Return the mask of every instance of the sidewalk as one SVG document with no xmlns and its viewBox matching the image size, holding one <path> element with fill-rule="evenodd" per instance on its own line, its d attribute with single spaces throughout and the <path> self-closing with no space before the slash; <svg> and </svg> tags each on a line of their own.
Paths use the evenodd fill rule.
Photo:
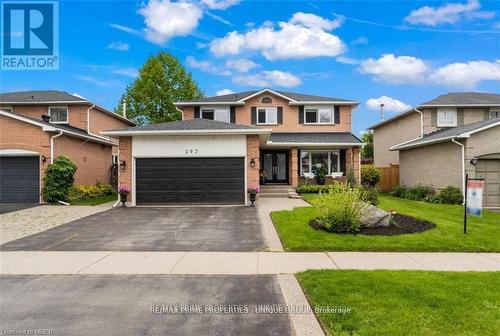
<svg viewBox="0 0 500 336">
<path fill-rule="evenodd" d="M 237 275 L 260 274 L 291 274 L 311 269 L 355 269 L 366 270 L 381 269 L 404 270 L 461 271 L 500 271 L 500 253 L 419 253 L 350 252 L 207 252 L 66 252 L 20 251 L 22 252 L 0 252 L 0 274 L 163 274 L 218 274 Z"/>
</svg>

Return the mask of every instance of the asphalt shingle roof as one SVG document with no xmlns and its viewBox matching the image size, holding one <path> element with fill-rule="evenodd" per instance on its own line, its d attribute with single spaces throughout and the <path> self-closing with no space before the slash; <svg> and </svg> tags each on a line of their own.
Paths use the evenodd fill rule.
<svg viewBox="0 0 500 336">
<path fill-rule="evenodd" d="M 207 97 L 199 99 L 184 101 L 185 103 L 190 102 L 190 103 L 199 102 L 236 102 L 247 97 L 259 92 L 263 90 L 255 90 L 253 91 L 248 91 L 229 94 L 217 96 Z M 305 94 L 289 92 L 275 90 L 271 90 L 273 91 L 290 98 L 299 101 L 322 101 L 329 102 L 327 101 L 348 102 L 356 103 L 351 100 L 329 97 L 320 96 Z"/>
<path fill-rule="evenodd" d="M 500 106 L 500 94 L 491 93 L 469 92 L 452 92 L 447 94 L 441 95 L 439 97 L 424 103 L 420 105 L 424 105 L 441 106 L 446 105 L 475 105 L 479 104 L 496 106 Z"/>
<path fill-rule="evenodd" d="M 51 102 L 58 102 L 62 101 L 67 102 L 86 102 L 86 100 L 76 96 L 70 94 L 64 91 L 48 90 L 41 90 L 37 91 L 26 91 L 22 92 L 0 93 L 0 103 L 25 103 L 38 102 L 42 103 Z"/>
<path fill-rule="evenodd" d="M 132 127 L 112 130 L 109 131 L 164 131 L 201 130 L 241 130 L 250 129 L 248 130 L 259 129 L 256 127 L 223 122 L 200 118 L 196 118 L 194 119 L 177 121 L 155 124 Z"/>
<path fill-rule="evenodd" d="M 413 147 L 424 144 L 430 141 L 434 142 L 438 142 L 455 137 L 459 137 L 461 134 L 473 131 L 492 124 L 500 122 L 500 118 L 492 118 L 494 119 L 489 119 L 456 127 L 451 128 L 438 131 L 428 134 L 421 138 L 404 144 L 399 146 L 394 146 L 394 149 L 403 149 L 409 147 Z"/>
<path fill-rule="evenodd" d="M 319 143 L 340 143 L 359 144 L 363 142 L 351 133 L 347 132 L 319 132 L 299 133 L 295 133 L 291 132 L 289 133 L 279 132 L 277 133 L 272 133 L 269 140 L 270 142 L 281 143 L 312 143 L 310 144 Z"/>
</svg>

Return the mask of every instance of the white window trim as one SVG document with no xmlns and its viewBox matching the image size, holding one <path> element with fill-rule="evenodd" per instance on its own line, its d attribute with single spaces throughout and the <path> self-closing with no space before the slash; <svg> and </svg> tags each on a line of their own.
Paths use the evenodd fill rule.
<svg viewBox="0 0 500 336">
<path fill-rule="evenodd" d="M 264 107 L 256 107 L 256 117 L 257 125 L 278 125 L 278 107 L 276 106 L 266 106 Z M 272 123 L 267 122 L 268 118 L 268 111 L 270 110 L 274 110 L 276 113 L 276 122 Z M 266 122 L 263 123 L 259 122 L 259 110 L 265 110 L 266 112 Z"/>
<path fill-rule="evenodd" d="M 1 107 L 0 105 L 0 110 L 1 110 L 12 113 L 13 111 L 12 106 L 10 105 L 2 105 Z"/>
<path fill-rule="evenodd" d="M 498 110 L 490 110 L 489 115 L 490 119 L 493 119 L 493 115 L 492 117 L 493 113 L 495 113 L 499 115 L 500 118 L 500 109 Z"/>
<path fill-rule="evenodd" d="M 438 109 L 436 119 L 437 117 L 437 119 L 436 123 L 437 127 L 456 127 L 458 122 L 458 117 L 457 110 L 455 109 Z M 447 112 L 451 112 L 455 114 L 454 122 L 453 124 L 449 124 L 445 123 L 446 124 L 440 124 L 439 115 L 441 113 L 449 113 Z"/>
<path fill-rule="evenodd" d="M 309 125 L 335 125 L 335 106 L 333 105 L 324 105 L 320 106 L 316 105 L 312 105 L 308 106 L 304 106 L 304 124 Z M 320 119 L 319 113 L 319 109 L 324 109 L 326 108 L 330 108 L 331 118 L 331 122 L 321 122 Z M 316 111 L 317 119 L 316 117 L 317 122 L 307 122 L 306 113 L 307 109 L 315 109 Z"/>
<path fill-rule="evenodd" d="M 212 110 L 214 114 L 214 119 L 212 120 L 219 121 L 230 123 L 231 121 L 230 108 L 226 106 L 202 106 L 200 109 L 200 118 L 203 118 L 203 111 L 206 110 Z M 216 110 L 222 110 L 226 111 L 228 116 L 228 120 L 227 121 L 223 120 L 217 120 L 216 115 Z"/>
<path fill-rule="evenodd" d="M 308 152 L 309 154 L 314 153 L 328 153 L 328 172 L 327 176 L 329 176 L 332 174 L 331 169 L 331 153 L 336 151 L 337 155 L 337 166 L 339 170 L 336 172 L 333 173 L 338 173 L 342 172 L 343 173 L 340 169 L 341 169 L 340 164 L 340 151 L 339 149 L 331 150 L 311 150 L 303 149 L 305 150 L 301 150 L 300 163 L 300 176 L 304 176 L 304 173 L 302 163 L 302 152 Z M 309 167 L 310 171 L 305 173 L 313 173 L 312 168 L 312 155 L 309 155 Z"/>
<path fill-rule="evenodd" d="M 68 106 L 49 106 L 48 109 L 48 114 L 51 118 L 50 119 L 50 123 L 57 124 L 69 124 L 69 110 Z M 62 108 L 66 109 L 67 115 L 67 120 L 65 121 L 52 121 L 51 110 L 51 108 Z"/>
</svg>

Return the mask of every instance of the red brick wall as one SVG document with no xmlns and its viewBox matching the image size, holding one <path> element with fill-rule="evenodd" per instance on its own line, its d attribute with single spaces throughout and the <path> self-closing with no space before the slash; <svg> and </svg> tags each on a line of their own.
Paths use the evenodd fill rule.
<svg viewBox="0 0 500 336">
<path fill-rule="evenodd" d="M 90 110 L 90 132 L 98 135 L 103 136 L 100 132 L 107 130 L 117 129 L 134 126 L 126 122 L 116 118 L 95 108 Z"/>
<path fill-rule="evenodd" d="M 350 167 L 353 167 L 354 173 L 357 183 L 360 183 L 361 178 L 360 177 L 360 148 L 358 147 L 354 147 L 346 150 L 346 177 Z"/>
<path fill-rule="evenodd" d="M 124 170 L 119 167 L 119 187 L 122 186 L 128 187 L 130 190 L 132 187 L 132 137 L 119 137 L 119 158 L 120 162 L 125 160 L 126 166 Z M 131 202 L 131 196 L 129 193 L 128 197 L 128 201 Z"/>
<path fill-rule="evenodd" d="M 49 106 L 67 106 L 69 115 L 69 125 L 82 129 L 87 130 L 87 105 L 62 105 L 52 104 Z M 48 111 L 49 105 L 45 104 L 46 105 L 12 105 L 12 112 L 23 115 L 31 117 L 40 120 L 43 114 L 49 115 Z"/>
<path fill-rule="evenodd" d="M 291 148 L 289 151 L 289 184 L 295 187 L 299 184 L 299 177 L 298 164 L 299 160 L 298 155 L 298 149 L 296 148 Z"/>
<path fill-rule="evenodd" d="M 260 164 L 259 141 L 259 135 L 247 135 L 247 184 L 248 188 L 258 187 L 260 183 Z M 255 162 L 255 166 L 253 169 L 251 166 L 251 162 L 252 158 Z"/>
</svg>

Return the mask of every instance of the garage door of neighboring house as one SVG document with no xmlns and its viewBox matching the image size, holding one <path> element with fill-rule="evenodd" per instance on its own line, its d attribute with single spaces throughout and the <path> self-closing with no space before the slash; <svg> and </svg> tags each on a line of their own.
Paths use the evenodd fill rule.
<svg viewBox="0 0 500 336">
<path fill-rule="evenodd" d="M 476 177 L 483 177 L 485 181 L 483 200 L 484 206 L 493 207 L 500 207 L 500 159 L 480 159 L 476 166 Z"/>
<path fill-rule="evenodd" d="M 39 158 L 38 156 L 32 156 L 16 157 L 7 156 L 3 157 L 0 157 L 0 203 L 39 203 L 39 187 L 40 183 Z"/>
<path fill-rule="evenodd" d="M 157 204 L 243 204 L 245 200 L 245 179 L 244 158 L 224 157 L 226 158 L 136 158 L 136 205 Z"/>
</svg>

